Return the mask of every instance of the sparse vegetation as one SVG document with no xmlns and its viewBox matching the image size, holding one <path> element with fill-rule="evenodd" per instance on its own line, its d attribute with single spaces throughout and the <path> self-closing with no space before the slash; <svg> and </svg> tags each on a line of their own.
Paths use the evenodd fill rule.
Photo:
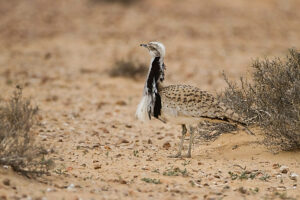
<svg viewBox="0 0 300 200">
<path fill-rule="evenodd" d="M 231 180 L 246 180 L 250 179 L 252 180 L 259 177 L 259 180 L 266 181 L 267 181 L 271 178 L 269 174 L 261 172 L 256 170 L 252 171 L 245 170 L 241 172 L 233 172 L 229 171 L 228 173 L 230 176 Z"/>
<path fill-rule="evenodd" d="M 250 188 L 249 191 L 253 194 L 257 194 L 259 192 L 259 188 L 257 187 L 253 188 L 255 189 Z"/>
<path fill-rule="evenodd" d="M 235 131 L 237 128 L 237 126 L 233 124 L 227 123 L 215 123 L 208 121 L 203 121 L 199 123 L 198 124 L 197 131 L 198 135 L 197 133 L 198 138 L 196 139 L 200 139 L 203 141 L 212 141 L 216 139 L 223 133 Z"/>
<path fill-rule="evenodd" d="M 12 97 L 9 101 L 5 102 L 1 102 L 0 107 L 0 165 L 7 165 L 11 166 L 13 170 L 21 173 L 27 176 L 35 174 L 41 174 L 47 172 L 52 165 L 53 164 L 52 160 L 44 158 L 47 153 L 47 151 L 40 146 L 37 146 L 34 142 L 36 137 L 30 131 L 35 122 L 35 117 L 38 111 L 38 107 L 32 106 L 29 100 L 22 97 L 22 89 L 19 86 Z"/>
<path fill-rule="evenodd" d="M 138 63 L 136 63 L 131 60 L 126 61 L 122 60 L 117 60 L 112 68 L 111 70 L 110 68 L 109 75 L 112 77 L 121 77 L 132 78 L 136 79 L 140 78 L 146 74 L 148 69 L 149 68 L 145 65 L 137 62 Z"/>
<path fill-rule="evenodd" d="M 141 180 L 147 183 L 160 184 L 161 184 L 160 179 L 156 179 L 146 178 L 142 178 Z"/>
<path fill-rule="evenodd" d="M 270 196 L 266 196 L 265 199 L 275 199 L 290 200 L 296 200 L 296 198 L 288 196 L 286 192 L 280 192 L 277 191 L 273 192 Z"/>
<path fill-rule="evenodd" d="M 290 50 L 285 61 L 278 58 L 273 60 L 255 61 L 252 66 L 253 70 L 252 77 L 253 79 L 251 83 L 245 79 L 241 77 L 241 86 L 237 86 L 237 84 L 229 81 L 225 75 L 224 76 L 228 86 L 225 91 L 220 97 L 221 100 L 232 107 L 236 112 L 245 117 L 247 123 L 257 125 L 262 128 L 266 136 L 265 143 L 268 146 L 274 147 L 276 146 L 283 150 L 292 150 L 300 148 L 300 75 L 300 53 L 294 50 Z"/>
<path fill-rule="evenodd" d="M 135 157 L 139 157 L 139 151 L 138 150 L 134 150 L 133 153 L 133 154 Z"/>
<path fill-rule="evenodd" d="M 181 175 L 184 176 L 188 176 L 188 172 L 185 167 L 185 169 L 184 170 L 179 169 L 181 168 L 176 167 L 176 168 L 171 167 L 173 168 L 168 169 L 164 172 L 163 173 L 164 176 L 177 176 Z"/>
<path fill-rule="evenodd" d="M 186 160 L 181 164 L 184 166 L 188 165 L 192 162 L 190 160 Z"/>
<path fill-rule="evenodd" d="M 233 180 L 246 180 L 250 179 L 252 180 L 259 176 L 260 174 L 259 180 L 263 181 L 267 181 L 271 178 L 269 174 L 265 174 L 261 172 L 256 170 L 252 171 L 243 170 L 245 171 L 235 173 L 230 171 L 228 173 L 232 181 Z"/>
<path fill-rule="evenodd" d="M 260 180 L 264 181 L 268 181 L 270 179 L 270 175 L 266 174 L 263 175 L 263 176 L 259 178 Z"/>
<path fill-rule="evenodd" d="M 232 180 L 237 180 L 235 179 L 244 180 L 253 179 L 257 176 L 259 172 L 243 171 L 240 173 L 236 173 L 229 171 L 228 173 L 230 176 Z"/>
</svg>

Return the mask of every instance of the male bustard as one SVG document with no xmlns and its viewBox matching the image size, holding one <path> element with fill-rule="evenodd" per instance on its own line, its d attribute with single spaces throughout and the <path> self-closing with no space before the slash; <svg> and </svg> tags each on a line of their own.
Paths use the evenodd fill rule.
<svg viewBox="0 0 300 200">
<path fill-rule="evenodd" d="M 152 116 L 164 122 L 171 122 L 182 126 L 182 136 L 178 152 L 177 154 L 170 157 L 181 157 L 181 153 L 183 146 L 184 138 L 187 132 L 186 126 L 190 126 L 190 135 L 189 148 L 186 157 L 191 157 L 191 150 L 194 131 L 191 125 L 196 124 L 202 120 L 214 120 L 231 122 L 242 125 L 245 125 L 237 114 L 220 102 L 210 94 L 205 91 L 201 91 L 199 88 L 187 85 L 173 85 L 163 86 L 165 65 L 164 64 L 165 48 L 163 44 L 158 42 L 150 42 L 147 44 L 143 44 L 139 45 L 148 49 L 151 56 L 151 62 L 144 88 L 143 95 L 136 112 L 136 117 L 142 121 L 150 120 Z"/>
</svg>

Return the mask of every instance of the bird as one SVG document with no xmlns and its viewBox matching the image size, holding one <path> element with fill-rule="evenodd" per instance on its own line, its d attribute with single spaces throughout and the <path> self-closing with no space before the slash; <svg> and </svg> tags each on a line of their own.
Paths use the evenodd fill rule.
<svg viewBox="0 0 300 200">
<path fill-rule="evenodd" d="M 195 130 L 192 126 L 203 120 L 212 120 L 212 121 L 233 123 L 244 127 L 248 133 L 253 134 L 248 128 L 242 117 L 241 117 L 231 109 L 208 92 L 202 90 L 197 87 L 188 85 L 165 85 L 164 83 L 166 67 L 164 63 L 165 51 L 165 47 L 162 43 L 154 41 L 146 44 L 140 44 L 140 46 L 145 47 L 149 51 L 151 58 L 150 66 L 148 71 L 147 78 L 144 85 L 143 94 L 135 114 L 137 119 L 144 122 L 155 118 L 165 123 L 180 125 L 182 129 L 182 134 L 178 151 L 175 155 L 168 156 L 173 158 L 184 157 L 191 158 L 191 150 L 193 141 L 193 137 Z M 183 145 L 185 136 L 188 131 L 190 132 L 189 145 L 187 155 L 182 156 Z"/>
</svg>

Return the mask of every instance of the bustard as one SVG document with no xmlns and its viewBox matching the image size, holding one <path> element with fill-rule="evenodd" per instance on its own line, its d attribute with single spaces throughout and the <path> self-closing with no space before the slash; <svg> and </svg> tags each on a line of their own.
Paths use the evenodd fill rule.
<svg viewBox="0 0 300 200">
<path fill-rule="evenodd" d="M 140 46 L 147 48 L 151 56 L 151 62 L 146 81 L 144 87 L 143 96 L 137 108 L 136 115 L 137 118 L 142 121 L 150 120 L 152 116 L 164 122 L 171 122 L 182 126 L 182 135 L 179 148 L 177 154 L 169 157 L 181 157 L 184 139 L 187 132 L 187 126 L 189 126 L 190 136 L 188 152 L 186 157 L 191 157 L 191 146 L 192 148 L 194 129 L 192 128 L 192 124 L 196 124 L 202 120 L 212 120 L 232 122 L 238 124 L 245 125 L 237 114 L 220 102 L 212 95 L 205 91 L 201 91 L 199 88 L 187 85 L 173 85 L 163 86 L 165 66 L 164 64 L 165 48 L 163 44 L 158 42 L 150 42 L 147 44 L 141 44 Z"/>
</svg>

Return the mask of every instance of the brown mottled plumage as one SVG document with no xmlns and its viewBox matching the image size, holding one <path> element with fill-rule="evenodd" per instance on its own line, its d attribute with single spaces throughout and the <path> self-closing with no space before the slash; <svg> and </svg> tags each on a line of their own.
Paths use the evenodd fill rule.
<svg viewBox="0 0 300 200">
<path fill-rule="evenodd" d="M 222 103 L 217 100 L 214 96 L 205 91 L 200 90 L 199 88 L 187 85 L 169 85 L 171 86 L 163 87 L 159 88 L 159 93 L 161 97 L 162 107 L 162 115 L 161 120 L 167 121 L 168 117 L 177 117 L 188 118 L 187 121 L 194 121 L 198 122 L 202 119 L 213 119 L 229 121 L 235 122 L 239 122 L 243 124 L 243 119 L 236 114 L 235 112 L 228 108 Z"/>
<path fill-rule="evenodd" d="M 190 127 L 190 136 L 189 147 L 187 157 L 191 157 L 191 148 L 193 140 L 193 135 L 194 131 L 192 125 L 199 123 L 202 120 L 213 120 L 231 122 L 241 125 L 249 132 L 252 134 L 245 126 L 243 119 L 237 114 L 225 105 L 217 100 L 214 96 L 205 91 L 203 91 L 196 87 L 185 85 L 175 85 L 163 86 L 165 65 L 164 62 L 165 49 L 164 45 L 158 42 L 151 42 L 147 44 L 142 44 L 140 45 L 147 48 L 152 58 L 150 67 L 145 85 L 142 99 L 136 111 L 136 117 L 141 120 L 144 121 L 151 119 L 151 116 L 159 119 L 164 122 L 178 124 L 182 126 L 182 136 L 178 153 L 174 157 L 180 157 L 183 146 L 183 142 L 187 131 L 186 125 Z"/>
</svg>

